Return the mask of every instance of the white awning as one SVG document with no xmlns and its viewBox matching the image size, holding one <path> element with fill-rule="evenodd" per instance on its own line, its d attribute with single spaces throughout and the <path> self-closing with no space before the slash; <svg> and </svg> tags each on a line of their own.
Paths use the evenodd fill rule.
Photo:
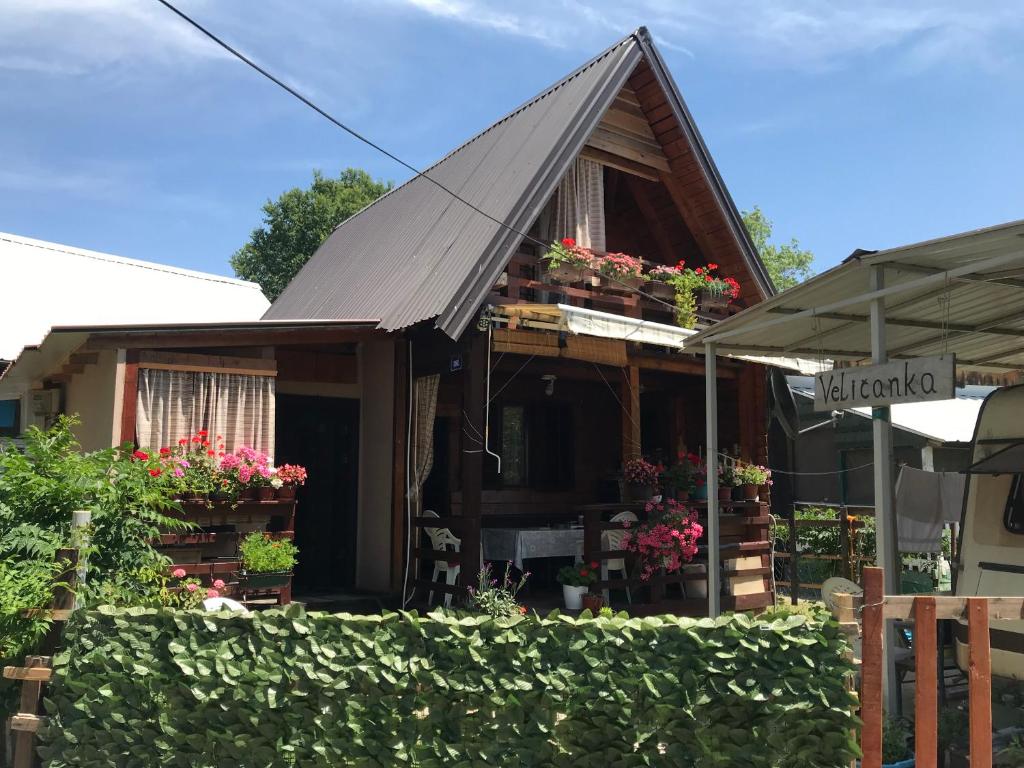
<svg viewBox="0 0 1024 768">
<path fill-rule="evenodd" d="M 667 324 L 627 317 L 607 312 L 561 304 L 518 304 L 497 306 L 493 308 L 494 313 L 516 318 L 523 328 L 542 328 L 562 331 L 574 334 L 613 339 L 667 347 L 682 352 L 685 342 L 698 332 Z M 741 354 L 724 354 L 733 358 L 778 367 L 808 375 L 812 375 L 831 368 L 831 360 L 819 361 L 803 358 Z"/>
</svg>

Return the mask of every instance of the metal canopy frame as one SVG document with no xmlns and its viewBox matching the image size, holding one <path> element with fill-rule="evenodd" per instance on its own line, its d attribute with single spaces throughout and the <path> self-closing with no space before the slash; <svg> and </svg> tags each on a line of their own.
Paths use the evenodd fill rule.
<svg viewBox="0 0 1024 768">
<path fill-rule="evenodd" d="M 960 369 L 1004 372 L 1024 368 L 1024 263 L 1024 220 L 875 253 L 860 252 L 833 268 L 687 339 L 685 348 L 704 352 L 709 375 L 707 383 L 707 412 L 708 478 L 716 478 L 719 463 L 717 395 L 714 368 L 719 354 L 817 355 L 822 359 L 882 364 L 887 360 L 953 353 Z M 878 563 L 885 568 L 885 594 L 900 594 L 894 502 L 892 428 L 888 406 L 872 410 Z M 720 576 L 717 560 L 709 558 L 709 591 L 712 615 L 719 611 Z M 709 524 L 708 553 L 718 552 L 718 526 Z M 709 482 L 709 510 L 717 509 L 717 482 Z M 894 711 L 898 685 L 887 686 L 889 708 Z M 887 647 L 895 647 L 894 629 L 887 621 Z M 889 680 L 896 680 L 891 657 L 886 667 Z"/>
</svg>

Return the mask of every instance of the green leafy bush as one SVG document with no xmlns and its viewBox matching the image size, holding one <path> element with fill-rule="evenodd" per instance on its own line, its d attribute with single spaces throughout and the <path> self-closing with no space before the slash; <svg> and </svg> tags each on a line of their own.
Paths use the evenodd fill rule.
<svg viewBox="0 0 1024 768">
<path fill-rule="evenodd" d="M 289 539 L 272 539 L 262 532 L 251 532 L 242 542 L 239 546 L 239 550 L 242 562 L 242 566 L 247 573 L 279 573 L 290 572 L 295 565 L 298 549 Z"/>
<path fill-rule="evenodd" d="M 71 622 L 48 697 L 49 723 L 41 733 L 42 753 L 49 766 L 338 766 L 676 766 L 780 768 L 844 767 L 855 756 L 853 698 L 845 689 L 845 643 L 836 625 L 799 616 L 754 618 L 744 613 L 713 619 L 550 616 L 546 618 L 392 614 L 380 616 L 306 614 L 296 605 L 285 609 L 251 614 L 180 612 L 142 608 L 85 610 Z"/>
</svg>

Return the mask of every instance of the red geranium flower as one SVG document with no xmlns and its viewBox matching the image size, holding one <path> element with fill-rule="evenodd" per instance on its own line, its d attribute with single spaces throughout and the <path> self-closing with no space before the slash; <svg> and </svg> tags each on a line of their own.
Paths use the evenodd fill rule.
<svg viewBox="0 0 1024 768">
<path fill-rule="evenodd" d="M 162 470 L 158 468 L 154 468 L 149 470 L 149 474 L 153 477 L 157 477 L 161 475 L 162 474 Z"/>
<path fill-rule="evenodd" d="M 590 566 L 592 569 L 596 569 L 600 567 L 599 563 L 595 561 L 590 562 Z"/>
<path fill-rule="evenodd" d="M 205 437 L 209 434 L 207 430 L 201 430 L 197 432 L 197 435 L 201 437 Z"/>
<path fill-rule="evenodd" d="M 140 460 L 144 461 L 149 459 L 149 454 L 146 453 L 140 450 L 135 450 L 132 455 L 134 459 Z"/>
<path fill-rule="evenodd" d="M 198 437 L 193 437 L 192 439 L 192 443 L 200 443 L 201 441 L 202 440 Z"/>
<path fill-rule="evenodd" d="M 575 247 L 576 243 L 575 238 L 563 238 L 561 242 L 564 247 L 570 248 Z"/>
<path fill-rule="evenodd" d="M 709 263 L 707 266 L 709 270 L 714 270 L 718 269 L 718 265 L 715 263 Z"/>
<path fill-rule="evenodd" d="M 207 455 L 212 457 L 215 456 L 216 452 L 213 450 L 208 450 L 207 453 Z"/>
<path fill-rule="evenodd" d="M 589 575 L 589 571 L 585 568 L 581 568 L 579 572 L 581 576 L 585 577 Z"/>
<path fill-rule="evenodd" d="M 178 440 L 178 444 L 179 446 L 183 446 L 187 444 L 187 440 L 186 438 L 182 438 Z"/>
<path fill-rule="evenodd" d="M 171 453 L 171 449 L 167 447 L 163 447 L 159 449 L 159 453 L 163 455 L 165 455 Z"/>
</svg>

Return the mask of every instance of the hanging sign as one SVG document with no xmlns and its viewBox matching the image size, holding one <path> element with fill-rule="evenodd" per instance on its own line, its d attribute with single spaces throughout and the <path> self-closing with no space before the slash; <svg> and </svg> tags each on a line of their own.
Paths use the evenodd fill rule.
<svg viewBox="0 0 1024 768">
<path fill-rule="evenodd" d="M 953 399 L 955 395 L 955 355 L 893 361 L 878 365 L 837 369 L 819 374 L 815 377 L 814 410 L 829 411 L 862 406 L 881 406 L 894 404 Z"/>
</svg>

